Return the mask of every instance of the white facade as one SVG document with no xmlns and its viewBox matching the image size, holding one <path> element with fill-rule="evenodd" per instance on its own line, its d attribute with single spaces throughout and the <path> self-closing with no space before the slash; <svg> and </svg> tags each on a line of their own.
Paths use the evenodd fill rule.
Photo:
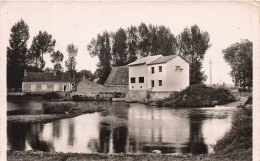
<svg viewBox="0 0 260 161">
<path fill-rule="evenodd" d="M 173 91 L 180 91 L 184 89 L 189 86 L 189 64 L 179 56 L 168 56 L 164 57 L 160 55 L 157 56 L 150 56 L 149 59 L 139 60 L 130 64 L 129 65 L 129 95 L 136 95 L 138 91 L 142 92 L 142 91 L 153 92 L 168 92 L 160 95 L 164 97 L 169 94 Z M 144 96 L 144 93 L 141 95 Z"/>
<path fill-rule="evenodd" d="M 154 56 L 149 56 L 138 60 L 128 65 L 129 67 L 129 90 L 147 90 L 148 88 L 148 81 L 149 83 L 148 76 L 148 69 L 147 64 L 152 61 L 160 57 L 162 55 L 158 55 Z M 139 82 L 139 77 L 141 80 L 143 76 L 144 80 L 144 81 Z M 131 82 L 131 79 L 135 79 L 135 83 Z"/>
<path fill-rule="evenodd" d="M 151 91 L 179 91 L 184 89 L 189 86 L 189 64 L 180 57 L 176 56 L 175 58 L 165 63 L 150 65 L 148 65 L 148 81 L 148 90 Z M 163 67 L 162 68 L 162 72 L 159 72 L 159 66 Z M 154 67 L 154 73 L 152 73 L 151 68 Z M 152 81 L 154 81 L 154 87 L 152 87 Z M 159 81 L 163 82 L 162 83 L 161 86 L 159 85 Z"/>
</svg>

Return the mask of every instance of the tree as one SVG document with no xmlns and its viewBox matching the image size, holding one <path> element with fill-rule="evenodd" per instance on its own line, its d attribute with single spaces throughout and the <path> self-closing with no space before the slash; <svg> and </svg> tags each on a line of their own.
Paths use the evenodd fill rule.
<svg viewBox="0 0 260 161">
<path fill-rule="evenodd" d="M 138 56 L 138 45 L 137 47 L 138 39 L 138 31 L 136 27 L 134 26 L 130 26 L 127 30 L 127 45 L 128 59 L 128 63 L 131 63 L 137 60 Z"/>
<path fill-rule="evenodd" d="M 204 58 L 204 56 L 208 48 L 211 46 L 210 42 L 210 38 L 208 32 L 201 31 L 197 25 L 194 25 L 189 28 L 186 27 L 182 33 L 178 36 L 178 54 L 186 60 L 190 65 L 190 84 L 197 84 L 201 83 L 206 80 L 206 77 L 202 71 L 201 72 L 202 66 L 202 62 Z"/>
<path fill-rule="evenodd" d="M 9 47 L 7 47 L 7 87 L 10 88 L 20 88 L 22 84 L 23 74 L 24 69 L 26 69 L 28 64 L 28 55 L 27 42 L 29 38 L 29 28 L 27 24 L 21 19 L 19 22 L 15 23 L 15 25 L 11 28 L 11 32 L 9 42 Z"/>
<path fill-rule="evenodd" d="M 141 23 L 138 27 L 139 37 L 138 45 L 138 49 L 140 53 L 140 56 L 143 57 L 149 56 L 149 49 L 150 45 L 149 38 L 149 30 L 146 24 L 145 23 Z"/>
<path fill-rule="evenodd" d="M 93 73 L 89 70 L 84 69 L 76 73 L 76 77 L 80 77 L 84 76 L 88 79 L 92 81 L 96 78 L 95 77 Z"/>
<path fill-rule="evenodd" d="M 98 56 L 99 60 L 98 64 L 97 65 L 97 69 L 95 73 L 98 77 L 99 79 L 98 83 L 104 84 L 107 78 L 110 73 L 111 69 L 111 51 L 110 40 L 110 36 L 107 31 L 104 31 L 102 35 L 100 34 L 97 35 L 97 39 L 92 39 L 90 43 L 90 44 L 87 45 L 87 49 L 92 57 L 97 56 Z"/>
<path fill-rule="evenodd" d="M 53 51 L 56 43 L 56 40 L 54 39 L 52 39 L 52 35 L 48 34 L 45 30 L 44 32 L 40 31 L 39 31 L 38 35 L 36 35 L 33 39 L 32 44 L 30 50 L 30 55 L 32 60 L 34 60 L 31 63 L 32 65 L 38 67 L 38 68 L 43 69 L 45 65 L 45 60 L 44 62 L 43 56 L 44 54 L 49 53 Z"/>
<path fill-rule="evenodd" d="M 44 69 L 44 72 L 47 73 L 53 73 L 53 69 L 48 67 Z"/>
<path fill-rule="evenodd" d="M 236 86 L 245 88 L 246 87 L 251 88 L 252 86 L 252 69 L 253 71 L 252 62 L 252 53 L 253 43 L 250 41 L 246 39 L 247 40 L 241 40 L 240 44 L 239 42 L 238 42 L 234 44 L 223 50 L 222 51 L 224 54 L 224 58 L 227 63 L 231 66 L 231 70 L 230 74 L 233 79 L 233 83 L 234 82 Z"/>
<path fill-rule="evenodd" d="M 73 76 L 73 72 L 75 72 L 75 68 L 77 64 L 76 61 L 76 57 L 78 52 L 78 48 L 72 43 L 70 45 L 69 43 L 66 50 L 68 54 L 68 58 L 66 62 L 65 60 L 65 65 L 67 69 L 67 71 L 71 72 L 70 73 L 70 78 L 74 77 Z"/>
<path fill-rule="evenodd" d="M 61 63 L 63 60 L 64 56 L 59 50 L 55 51 L 52 53 L 51 54 L 51 59 L 52 57 L 51 62 L 54 63 L 54 70 L 57 71 L 63 71 L 63 66 L 62 68 Z"/>
<path fill-rule="evenodd" d="M 123 66 L 128 64 L 127 55 L 127 37 L 126 33 L 124 29 L 120 28 L 117 32 L 113 34 L 112 39 L 112 54 L 111 52 L 112 58 L 113 66 Z"/>
<path fill-rule="evenodd" d="M 171 32 L 169 28 L 167 28 L 164 26 L 159 26 L 158 30 L 156 35 L 157 35 L 158 50 L 158 54 L 160 54 L 164 56 L 173 55 L 177 54 L 176 53 L 177 47 L 177 41 L 175 37 Z"/>
</svg>

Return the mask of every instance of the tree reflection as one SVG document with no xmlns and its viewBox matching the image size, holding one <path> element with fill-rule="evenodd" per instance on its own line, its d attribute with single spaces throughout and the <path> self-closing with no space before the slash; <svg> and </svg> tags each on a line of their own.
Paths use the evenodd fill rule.
<svg viewBox="0 0 260 161">
<path fill-rule="evenodd" d="M 202 132 L 202 128 L 203 120 L 207 119 L 206 118 L 206 116 L 202 110 L 201 110 L 198 109 L 190 111 L 188 118 L 189 116 L 190 128 L 190 133 L 189 142 L 185 144 L 188 145 L 184 148 L 182 148 L 182 153 L 202 154 L 208 153 L 208 148 L 204 141 L 203 133 Z"/>
<path fill-rule="evenodd" d="M 8 143 L 10 147 L 11 150 L 17 150 L 21 151 L 25 150 L 25 146 L 26 134 L 27 129 L 26 125 L 22 126 L 21 124 L 12 123 L 8 123 L 7 126 L 7 135 Z"/>
<path fill-rule="evenodd" d="M 99 140 L 100 146 L 98 152 L 101 153 L 107 153 L 109 152 L 109 148 L 110 142 L 109 142 L 111 134 L 111 129 L 110 131 L 109 127 L 104 126 L 100 125 L 99 128 Z"/>
<path fill-rule="evenodd" d="M 127 135 L 128 137 L 128 127 L 118 127 L 113 129 L 113 139 L 114 151 L 115 153 L 119 153 L 121 152 L 126 153 Z"/>
<path fill-rule="evenodd" d="M 21 151 L 26 150 L 26 139 L 27 141 L 33 150 L 48 151 L 53 151 L 54 149 L 53 144 L 50 142 L 49 142 L 42 140 L 42 136 L 43 126 L 45 125 L 37 124 L 22 124 L 12 123 L 8 123 L 7 125 L 7 129 L 8 143 L 10 147 L 11 150 L 17 150 Z"/>
</svg>

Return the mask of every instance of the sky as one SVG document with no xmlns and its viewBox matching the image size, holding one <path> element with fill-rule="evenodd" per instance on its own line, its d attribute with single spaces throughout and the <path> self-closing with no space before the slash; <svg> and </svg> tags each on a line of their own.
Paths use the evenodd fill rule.
<svg viewBox="0 0 260 161">
<path fill-rule="evenodd" d="M 142 22 L 155 25 L 163 25 L 170 28 L 171 32 L 176 36 L 182 32 L 185 27 L 189 27 L 195 24 L 203 31 L 207 31 L 210 36 L 210 42 L 212 45 L 206 52 L 203 64 L 203 70 L 208 78 L 206 83 L 209 83 L 210 75 L 210 67 L 209 60 L 213 61 L 212 68 L 212 83 L 220 83 L 225 82 L 229 84 L 232 83 L 232 79 L 228 74 L 231 70 L 230 66 L 224 61 L 222 50 L 234 43 L 238 42 L 242 39 L 248 39 L 253 42 L 255 41 L 254 28 L 255 5 L 241 2 L 142 2 L 137 2 L 45 2 L 4 2 L 0 5 L 1 33 L 1 37 L 4 49 L 6 54 L 6 48 L 9 44 L 10 32 L 12 26 L 22 18 L 29 26 L 30 39 L 28 41 L 28 48 L 31 44 L 33 37 L 37 35 L 39 31 L 46 31 L 56 39 L 56 45 L 55 50 L 60 50 L 64 55 L 63 68 L 64 63 L 67 58 L 66 48 L 68 44 L 72 43 L 78 47 L 77 64 L 76 68 L 78 71 L 84 69 L 95 71 L 98 59 L 90 56 L 87 50 L 87 44 L 89 44 L 92 38 L 96 38 L 97 34 L 106 31 L 115 31 L 119 28 L 126 28 L 132 25 L 138 26 Z M 50 54 L 45 54 L 44 58 L 46 62 L 46 67 L 52 67 L 50 60 Z"/>
</svg>

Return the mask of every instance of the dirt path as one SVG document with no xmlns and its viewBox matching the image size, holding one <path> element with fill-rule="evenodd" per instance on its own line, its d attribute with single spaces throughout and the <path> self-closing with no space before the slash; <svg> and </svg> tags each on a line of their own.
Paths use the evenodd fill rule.
<svg viewBox="0 0 260 161">
<path fill-rule="evenodd" d="M 244 97 L 242 97 L 237 101 L 225 104 L 226 105 L 220 105 L 218 106 L 231 107 L 236 107 L 242 105 L 247 101 L 248 97 L 246 96 Z"/>
</svg>

